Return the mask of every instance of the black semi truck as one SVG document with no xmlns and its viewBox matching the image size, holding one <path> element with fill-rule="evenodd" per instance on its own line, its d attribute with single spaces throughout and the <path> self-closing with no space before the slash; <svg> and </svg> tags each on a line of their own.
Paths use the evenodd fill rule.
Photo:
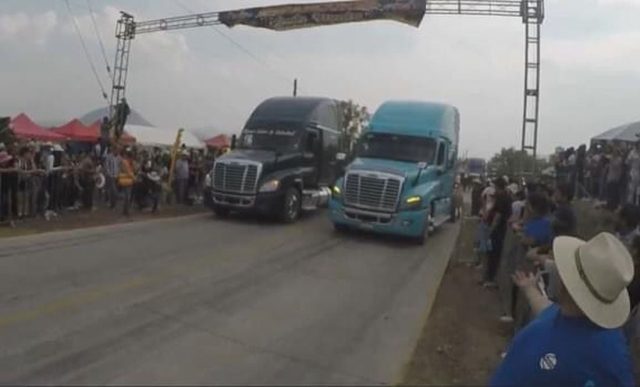
<svg viewBox="0 0 640 387">
<path fill-rule="evenodd" d="M 340 152 L 340 113 L 337 101 L 326 98 L 298 97 L 278 97 L 266 100 L 254 110 L 237 140 L 231 152 L 217 159 L 207 179 L 205 203 L 219 216 L 226 217 L 231 212 L 248 212 L 274 216 L 285 222 L 295 222 L 303 210 L 314 210 L 327 204 L 332 188 L 346 156 Z"/>
</svg>

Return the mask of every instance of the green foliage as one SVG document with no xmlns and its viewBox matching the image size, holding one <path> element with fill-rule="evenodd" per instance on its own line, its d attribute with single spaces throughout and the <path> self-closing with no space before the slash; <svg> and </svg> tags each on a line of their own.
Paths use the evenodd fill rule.
<svg viewBox="0 0 640 387">
<path fill-rule="evenodd" d="M 346 150 L 351 150 L 365 127 L 367 126 L 371 116 L 366 107 L 358 105 L 351 100 L 347 101 L 341 101 L 339 105 L 342 113 L 342 128 L 341 126 L 342 137 L 341 142 Z"/>
<path fill-rule="evenodd" d="M 548 162 L 543 159 L 535 159 L 532 155 L 525 151 L 517 150 L 512 147 L 510 148 L 503 148 L 499 153 L 495 154 L 489 162 L 488 165 L 489 174 L 495 176 L 506 176 L 513 177 L 527 175 L 531 175 L 532 173 L 541 171 L 548 166 Z"/>
</svg>

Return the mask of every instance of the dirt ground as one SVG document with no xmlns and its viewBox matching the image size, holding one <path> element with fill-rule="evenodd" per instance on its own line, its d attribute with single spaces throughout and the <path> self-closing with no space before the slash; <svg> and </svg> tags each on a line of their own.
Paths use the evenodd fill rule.
<svg viewBox="0 0 640 387">
<path fill-rule="evenodd" d="M 483 289 L 478 283 L 481 277 L 481 271 L 474 268 L 470 262 L 473 258 L 473 243 L 476 221 L 464 220 L 456 249 L 444 278 L 429 318 L 423 329 L 422 336 L 418 342 L 412 359 L 405 370 L 404 385 L 486 385 L 492 372 L 499 362 L 501 353 L 506 349 L 512 330 L 511 326 L 499 322 L 500 308 L 498 293 L 494 290 Z"/>
<path fill-rule="evenodd" d="M 140 212 L 132 207 L 130 217 L 123 216 L 121 210 L 111 210 L 104 208 L 97 208 L 93 211 L 66 211 L 58 217 L 53 218 L 48 221 L 41 217 L 22 220 L 16 222 L 16 227 L 12 228 L 6 223 L 0 225 L 0 238 L 4 238 L 55 231 L 68 230 L 137 221 L 180 216 L 195 214 L 207 211 L 202 205 L 195 205 L 193 206 L 170 206 L 160 207 L 157 213 L 152 213 L 149 211 Z"/>
</svg>

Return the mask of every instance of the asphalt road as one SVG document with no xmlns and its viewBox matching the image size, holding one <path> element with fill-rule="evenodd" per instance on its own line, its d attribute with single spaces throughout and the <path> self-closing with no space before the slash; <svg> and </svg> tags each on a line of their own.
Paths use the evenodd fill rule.
<svg viewBox="0 0 640 387">
<path fill-rule="evenodd" d="M 248 219 L 219 220 L 207 215 L 0 240 L 0 384 L 388 384 L 397 382 L 414 347 L 448 261 L 458 230 L 458 225 L 445 225 L 421 248 L 401 240 L 364 235 L 334 233 L 325 213 L 316 213 L 293 225 L 282 225 Z"/>
</svg>

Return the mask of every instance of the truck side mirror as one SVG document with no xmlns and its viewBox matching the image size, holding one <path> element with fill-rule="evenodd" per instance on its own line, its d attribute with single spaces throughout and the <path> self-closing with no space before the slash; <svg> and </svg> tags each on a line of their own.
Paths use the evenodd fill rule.
<svg viewBox="0 0 640 387">
<path fill-rule="evenodd" d="M 231 138 L 231 147 L 230 145 L 231 150 L 234 150 L 236 148 L 237 142 L 237 135 L 235 134 L 233 134 Z"/>
</svg>

